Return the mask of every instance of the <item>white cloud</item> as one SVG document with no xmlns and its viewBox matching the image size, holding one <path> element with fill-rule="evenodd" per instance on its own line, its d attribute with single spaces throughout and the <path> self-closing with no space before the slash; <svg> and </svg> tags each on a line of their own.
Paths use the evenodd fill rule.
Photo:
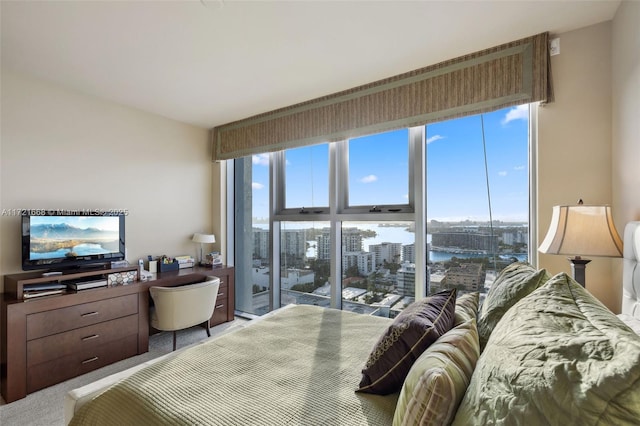
<svg viewBox="0 0 640 426">
<path fill-rule="evenodd" d="M 431 137 L 429 137 L 426 141 L 426 143 L 429 144 L 438 140 L 443 139 L 444 139 L 444 137 L 440 135 L 435 135 Z"/>
<path fill-rule="evenodd" d="M 360 182 L 365 183 L 370 183 L 374 182 L 378 180 L 377 176 L 373 175 L 369 175 L 360 179 Z"/>
<path fill-rule="evenodd" d="M 263 184 L 256 182 L 252 182 L 252 189 L 257 190 L 263 189 L 265 186 Z"/>
<path fill-rule="evenodd" d="M 498 175 L 501 176 L 507 176 L 508 172 L 507 174 L 507 171 L 502 171 L 498 172 Z"/>
<path fill-rule="evenodd" d="M 526 168 L 526 166 L 522 165 L 518 165 L 520 166 L 514 166 L 514 170 L 521 171 L 521 170 L 525 170 Z"/>
<path fill-rule="evenodd" d="M 253 155 L 252 158 L 252 163 L 255 165 L 269 166 L 269 154 L 259 154 L 257 155 Z"/>
<path fill-rule="evenodd" d="M 529 106 L 526 104 L 520 105 L 510 109 L 502 120 L 501 123 L 505 125 L 512 121 L 517 120 L 528 120 L 529 114 Z"/>
</svg>

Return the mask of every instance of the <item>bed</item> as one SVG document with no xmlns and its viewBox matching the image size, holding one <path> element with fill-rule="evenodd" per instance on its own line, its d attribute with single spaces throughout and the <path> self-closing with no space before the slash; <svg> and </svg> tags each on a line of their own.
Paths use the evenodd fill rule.
<svg viewBox="0 0 640 426">
<path fill-rule="evenodd" d="M 515 264 L 501 273 L 478 312 L 462 302 L 471 298 L 457 297 L 448 328 L 412 359 L 398 391 L 372 393 L 362 392 L 364 370 L 398 321 L 312 306 L 287 306 L 248 323 L 242 328 L 69 392 L 65 401 L 65 420 L 73 426 L 95 424 L 319 425 L 486 424 L 636 424 L 640 416 L 640 338 L 632 329 L 640 324 L 640 222 L 630 222 L 625 229 L 622 314 L 616 316 L 564 273 L 552 276 L 527 264 Z M 463 339 L 455 340 L 467 327 L 477 349 L 462 350 Z M 438 383 L 453 386 L 438 388 Z"/>
<path fill-rule="evenodd" d="M 360 371 L 374 343 L 389 325 L 391 319 L 368 316 L 314 306 L 289 305 L 228 334 L 170 355 L 134 371 L 110 378 L 97 385 L 71 392 L 67 397 L 65 412 L 68 420 L 74 411 L 79 410 L 71 424 L 192 424 L 228 425 L 235 424 L 263 424 L 390 425 L 393 417 L 398 394 L 384 396 L 353 392 L 360 380 Z M 120 387 L 121 392 L 112 391 L 95 398 L 91 412 L 77 409 L 100 391 L 102 386 L 124 376 L 129 376 Z M 152 407 L 151 402 L 161 395 L 171 402 Z M 112 411 L 112 405 L 119 407 L 117 411 Z"/>
</svg>

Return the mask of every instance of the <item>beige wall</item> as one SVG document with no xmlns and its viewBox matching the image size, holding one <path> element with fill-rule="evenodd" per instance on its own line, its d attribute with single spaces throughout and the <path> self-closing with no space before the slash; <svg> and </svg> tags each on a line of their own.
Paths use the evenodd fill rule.
<svg viewBox="0 0 640 426">
<path fill-rule="evenodd" d="M 640 2 L 623 1 L 613 20 L 612 33 L 612 155 L 612 180 L 614 213 L 616 221 L 621 226 L 630 221 L 640 220 L 640 72 L 640 6 Z M 622 278 L 621 264 L 614 267 L 614 282 L 621 282 Z"/>
<path fill-rule="evenodd" d="M 613 203 L 615 210 L 616 223 L 622 224 L 634 220 L 640 220 L 640 24 L 640 1 L 623 1 L 614 18 L 612 36 L 612 107 L 613 127 L 612 138 L 613 168 Z"/>
<path fill-rule="evenodd" d="M 199 128 L 67 90 L 61 87 L 2 70 L 0 162 L 0 209 L 7 209 L 98 209 L 123 208 L 129 211 L 126 221 L 126 240 L 129 262 L 148 255 L 196 255 L 198 248 L 189 240 L 194 231 L 220 232 L 221 221 L 213 212 L 214 205 L 219 206 L 218 198 L 214 203 L 212 192 L 220 183 L 212 177 L 221 167 L 211 162 L 210 144 L 207 130 Z M 0 217 L 0 274 L 21 272 L 19 217 L 6 214 Z"/>
<path fill-rule="evenodd" d="M 560 34 L 561 54 L 551 57 L 552 72 L 556 101 L 540 108 L 538 118 L 538 244 L 544 238 L 550 222 L 553 205 L 575 204 L 579 199 L 583 199 L 585 204 L 612 204 L 611 151 L 612 120 L 611 114 L 611 21 L 570 32 Z M 593 258 L 586 271 L 586 288 L 612 310 L 619 310 L 621 293 L 618 285 L 612 292 L 612 266 L 616 263 L 621 263 L 621 259 Z M 564 256 L 539 254 L 539 266 L 545 268 L 552 274 L 564 271 L 571 274 L 570 264 Z M 616 221 L 616 226 L 621 230 L 624 223 Z"/>
<path fill-rule="evenodd" d="M 552 206 L 558 204 L 570 204 L 582 197 L 587 204 L 604 203 L 612 205 L 616 225 L 621 236 L 627 222 L 640 219 L 640 78 L 640 2 L 622 1 L 613 21 L 560 35 L 562 54 L 552 57 L 552 69 L 557 101 L 539 110 L 539 140 L 538 153 L 539 167 L 538 198 L 539 242 L 543 238 L 550 220 Z M 587 268 L 587 288 L 615 313 L 620 311 L 622 261 L 618 259 L 594 258 Z M 554 273 L 561 271 L 570 272 L 570 265 L 562 256 L 540 255 L 539 265 Z"/>
</svg>

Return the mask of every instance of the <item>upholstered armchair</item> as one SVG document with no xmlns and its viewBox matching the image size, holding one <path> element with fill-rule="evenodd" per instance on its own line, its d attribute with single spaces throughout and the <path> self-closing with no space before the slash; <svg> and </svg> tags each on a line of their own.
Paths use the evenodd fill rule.
<svg viewBox="0 0 640 426">
<path fill-rule="evenodd" d="M 153 286 L 149 288 L 150 294 L 154 304 L 150 313 L 152 326 L 158 330 L 173 332 L 173 350 L 176 350 L 176 331 L 203 324 L 209 337 L 211 336 L 209 326 L 209 322 L 214 310 L 220 282 L 218 277 L 208 276 L 204 282 L 173 287 L 165 287 Z"/>
</svg>

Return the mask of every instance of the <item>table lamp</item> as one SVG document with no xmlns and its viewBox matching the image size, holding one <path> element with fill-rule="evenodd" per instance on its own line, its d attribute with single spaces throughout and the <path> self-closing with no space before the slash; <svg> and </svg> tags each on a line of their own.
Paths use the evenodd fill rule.
<svg viewBox="0 0 640 426">
<path fill-rule="evenodd" d="M 552 218 L 547 235 L 538 249 L 541 253 L 571 255 L 568 259 L 572 264 L 573 278 L 585 288 L 585 272 L 586 266 L 591 260 L 580 257 L 583 256 L 622 257 L 623 249 L 623 244 L 614 224 L 610 206 L 604 205 L 584 205 L 581 199 L 577 205 L 554 206 Z"/>
<path fill-rule="evenodd" d="M 212 244 L 216 242 L 215 235 L 213 234 L 209 234 L 195 233 L 192 238 L 192 242 L 200 243 L 200 253 L 199 262 L 200 266 L 206 266 L 203 261 L 203 244 Z"/>
</svg>

